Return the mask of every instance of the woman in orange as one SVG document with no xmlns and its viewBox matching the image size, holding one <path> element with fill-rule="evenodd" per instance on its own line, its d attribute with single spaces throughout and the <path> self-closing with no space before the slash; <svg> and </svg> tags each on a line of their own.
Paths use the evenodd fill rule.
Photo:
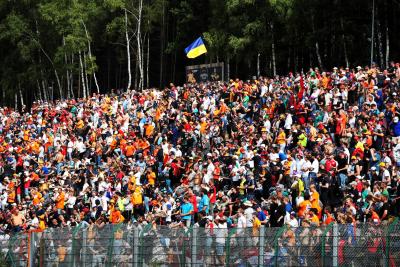
<svg viewBox="0 0 400 267">
<path fill-rule="evenodd" d="M 58 209 L 58 213 L 61 214 L 61 210 L 63 210 L 65 205 L 65 194 L 62 190 L 61 187 L 58 191 L 58 195 L 55 201 L 56 203 L 56 208 Z"/>
<path fill-rule="evenodd" d="M 321 210 L 322 210 L 319 204 L 319 198 L 320 198 L 319 194 L 316 189 L 316 187 L 313 183 L 310 187 L 311 197 L 310 196 L 311 208 L 313 208 L 317 210 L 318 219 L 319 218 L 321 218 Z"/>
<path fill-rule="evenodd" d="M 126 147 L 125 148 L 125 156 L 128 157 L 132 157 L 135 153 L 136 150 L 133 144 L 132 145 L 132 141 L 128 141 L 128 143 Z"/>
<path fill-rule="evenodd" d="M 155 128 L 153 124 L 151 123 L 147 123 L 144 125 L 145 131 L 145 135 L 146 137 L 150 137 L 153 133 Z"/>
<path fill-rule="evenodd" d="M 298 216 L 303 218 L 307 213 L 311 207 L 310 197 L 309 193 L 305 193 L 304 196 L 304 201 L 300 202 L 298 206 Z"/>
<path fill-rule="evenodd" d="M 11 188 L 8 190 L 8 194 L 7 199 L 8 204 L 12 204 L 15 203 L 16 193 L 14 189 L 15 188 Z"/>
<path fill-rule="evenodd" d="M 42 195 L 39 191 L 33 190 L 32 191 L 33 198 L 32 202 L 34 206 L 36 206 L 40 204 L 43 200 Z"/>
<path fill-rule="evenodd" d="M 112 224 L 116 224 L 121 223 L 124 221 L 124 218 L 119 210 L 117 206 L 115 206 L 115 208 L 111 211 L 110 215 L 110 219 L 109 219 Z"/>
</svg>

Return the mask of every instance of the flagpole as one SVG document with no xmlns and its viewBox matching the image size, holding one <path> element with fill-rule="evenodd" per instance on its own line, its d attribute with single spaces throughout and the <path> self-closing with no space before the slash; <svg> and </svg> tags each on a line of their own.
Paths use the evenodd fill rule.
<svg viewBox="0 0 400 267">
<path fill-rule="evenodd" d="M 374 28 L 375 12 L 375 0 L 372 0 L 372 15 L 371 36 L 371 44 L 370 65 L 372 66 L 373 61 L 374 45 Z"/>
</svg>

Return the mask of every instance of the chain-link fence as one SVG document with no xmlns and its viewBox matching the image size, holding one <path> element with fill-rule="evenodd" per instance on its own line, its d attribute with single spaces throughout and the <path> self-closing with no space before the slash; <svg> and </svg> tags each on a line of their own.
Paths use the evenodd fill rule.
<svg viewBox="0 0 400 267">
<path fill-rule="evenodd" d="M 123 224 L 117 225 L 92 226 L 87 224 L 82 224 L 74 228 L 66 228 L 48 229 L 44 232 L 32 232 L 9 236 L 5 235 L 0 236 L 1 252 L 5 266 L 38 266 L 42 267 L 65 266 L 75 267 L 82 266 L 198 266 L 334 266 L 400 266 L 400 222 L 396 220 L 390 224 L 378 226 L 372 224 L 342 225 L 333 224 L 321 227 L 305 227 L 291 228 L 287 226 L 280 228 L 217 228 L 209 229 L 193 227 L 189 228 L 150 225 L 131 226 Z"/>
</svg>

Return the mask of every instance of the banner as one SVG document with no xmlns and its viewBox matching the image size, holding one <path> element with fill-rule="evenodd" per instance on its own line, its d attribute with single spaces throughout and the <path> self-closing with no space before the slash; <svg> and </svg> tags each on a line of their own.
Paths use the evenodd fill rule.
<svg viewBox="0 0 400 267">
<path fill-rule="evenodd" d="M 221 63 L 217 63 L 205 64 L 198 65 L 186 66 L 186 81 L 189 83 L 203 82 L 212 81 L 224 81 L 224 64 L 222 61 Z"/>
</svg>

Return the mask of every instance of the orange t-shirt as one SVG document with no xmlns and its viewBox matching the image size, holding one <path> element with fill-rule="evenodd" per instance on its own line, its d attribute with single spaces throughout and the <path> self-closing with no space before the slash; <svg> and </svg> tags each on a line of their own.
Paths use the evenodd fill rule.
<svg viewBox="0 0 400 267">
<path fill-rule="evenodd" d="M 328 225 L 333 222 L 335 221 L 335 220 L 332 215 L 329 214 L 326 219 L 325 219 L 323 223 L 324 225 Z"/>
<path fill-rule="evenodd" d="M 7 202 L 10 203 L 15 203 L 15 199 L 16 195 L 15 190 L 10 190 L 10 193 L 8 195 Z"/>
<path fill-rule="evenodd" d="M 156 176 L 154 172 L 151 172 L 151 173 L 147 175 L 147 178 L 150 185 L 155 185 L 155 182 Z"/>
<path fill-rule="evenodd" d="M 305 200 L 299 204 L 299 207 L 298 216 L 303 217 L 306 211 L 310 209 L 311 207 L 311 202 L 309 200 Z"/>
<path fill-rule="evenodd" d="M 315 224 L 316 224 L 317 227 L 318 225 L 319 227 L 320 223 L 319 219 L 317 215 L 315 215 L 311 218 L 311 222 Z"/>
<path fill-rule="evenodd" d="M 129 157 L 134 155 L 135 151 L 135 147 L 132 145 L 127 145 L 126 147 L 126 151 L 125 155 Z"/>
<path fill-rule="evenodd" d="M 65 199 L 65 193 L 63 192 L 61 192 L 57 198 L 56 201 L 56 208 L 59 209 L 64 209 Z"/>
<path fill-rule="evenodd" d="M 206 132 L 207 124 L 208 126 L 207 121 L 206 123 L 205 121 L 201 123 L 200 126 L 200 132 L 201 134 L 205 134 Z"/>
<path fill-rule="evenodd" d="M 311 208 L 314 208 L 318 210 L 318 214 L 319 212 L 320 214 L 321 208 L 319 204 L 319 193 L 317 192 L 313 192 L 312 195 Z"/>
<path fill-rule="evenodd" d="M 120 211 L 114 209 L 111 213 L 110 218 L 111 223 L 115 224 L 118 223 L 123 222 L 123 219 L 121 214 Z"/>
<path fill-rule="evenodd" d="M 145 129 L 145 135 L 148 137 L 153 134 L 154 128 L 155 127 L 151 124 L 149 125 L 147 125 Z"/>
<path fill-rule="evenodd" d="M 39 204 L 40 203 L 42 198 L 42 194 L 39 192 L 37 192 L 34 197 L 33 200 L 33 205 L 35 205 L 35 206 Z"/>
</svg>

